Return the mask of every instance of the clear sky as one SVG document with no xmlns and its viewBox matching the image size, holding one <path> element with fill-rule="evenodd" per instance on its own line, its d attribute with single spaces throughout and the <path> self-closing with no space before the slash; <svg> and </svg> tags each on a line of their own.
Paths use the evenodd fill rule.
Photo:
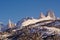
<svg viewBox="0 0 60 40">
<path fill-rule="evenodd" d="M 40 14 L 40 12 L 44 12 L 42 13 L 46 14 L 47 10 L 51 9 L 56 13 L 54 14 L 58 17 L 60 17 L 60 0 L 0 0 L 0 22 L 7 23 L 10 18 L 13 22 L 17 22 L 23 18 L 28 16 L 31 17 L 38 18 Z"/>
</svg>

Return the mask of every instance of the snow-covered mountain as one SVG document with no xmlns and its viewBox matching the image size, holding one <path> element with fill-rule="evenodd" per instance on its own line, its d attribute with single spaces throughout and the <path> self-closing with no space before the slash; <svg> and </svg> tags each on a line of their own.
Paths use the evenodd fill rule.
<svg viewBox="0 0 60 40">
<path fill-rule="evenodd" d="M 35 19 L 35 18 L 29 18 L 29 17 L 22 19 L 21 21 L 18 21 L 17 26 L 20 26 L 20 29 L 24 29 L 26 27 L 26 28 L 31 28 L 31 30 L 29 31 L 33 32 L 37 30 L 34 30 L 34 28 L 36 28 L 41 31 L 40 31 L 42 34 L 41 35 L 44 37 L 50 36 L 49 35 L 55 35 L 55 34 L 60 35 L 60 18 L 57 17 L 54 15 L 54 12 L 50 11 L 47 12 L 47 15 L 45 16 L 45 15 L 43 15 L 43 13 L 41 11 L 40 18 L 39 19 Z M 45 35 L 45 36 L 42 35 Z M 40 28 L 40 29 L 39 29 Z M 29 30 L 29 29 L 28 29 Z M 44 29 L 45 29 L 45 30 Z M 15 30 L 16 31 L 16 30 Z M 32 31 L 31 30 L 32 30 Z"/>
<path fill-rule="evenodd" d="M 56 25 L 56 21 L 60 20 L 59 18 L 55 17 L 54 12 L 50 11 L 48 11 L 46 16 L 42 14 L 44 13 L 41 12 L 40 17 L 39 19 L 31 18 L 30 17 L 24 18 L 20 21 L 18 21 L 17 26 L 18 26 L 22 28 L 25 26 L 34 25 L 34 24 L 38 25 L 36 24 L 43 25 L 47 25 L 47 24 L 55 22 Z"/>
<path fill-rule="evenodd" d="M 41 12 L 40 17 L 37 19 L 32 17 L 26 17 L 26 18 L 21 19 L 20 21 L 17 22 L 16 24 L 15 27 L 12 27 L 12 25 L 10 25 L 11 28 L 7 29 L 5 32 L 7 33 L 2 35 L 2 37 L 4 37 L 10 39 L 10 40 L 15 40 L 16 39 L 17 40 L 17 39 L 20 39 L 20 40 L 22 39 L 23 40 L 23 36 L 25 38 L 27 37 L 27 40 L 31 40 L 29 38 L 33 38 L 34 35 L 38 35 L 39 37 L 38 38 L 40 38 L 41 37 L 43 40 L 44 38 L 51 37 L 51 36 L 55 36 L 56 35 L 60 36 L 60 18 L 57 17 L 54 15 L 54 12 L 50 11 L 48 11 L 46 16 Z M 9 24 L 12 24 L 10 21 Z M 27 36 L 28 36 L 28 37 Z"/>
</svg>

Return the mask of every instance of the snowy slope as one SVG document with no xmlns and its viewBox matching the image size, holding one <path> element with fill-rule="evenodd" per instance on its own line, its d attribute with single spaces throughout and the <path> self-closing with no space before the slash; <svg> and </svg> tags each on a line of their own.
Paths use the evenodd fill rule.
<svg viewBox="0 0 60 40">
<path fill-rule="evenodd" d="M 26 26 L 32 24 L 42 21 L 47 20 L 56 20 L 54 19 L 49 16 L 47 17 L 46 17 L 39 19 L 30 19 L 22 23 L 22 26 Z"/>
<path fill-rule="evenodd" d="M 55 32 L 55 33 L 60 35 L 60 29 L 59 28 L 51 27 L 43 27 L 50 30 L 48 31 L 54 32 Z"/>
</svg>

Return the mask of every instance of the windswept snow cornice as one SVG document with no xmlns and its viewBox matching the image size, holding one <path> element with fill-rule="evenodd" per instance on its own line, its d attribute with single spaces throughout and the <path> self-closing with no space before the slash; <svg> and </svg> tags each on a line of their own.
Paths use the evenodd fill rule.
<svg viewBox="0 0 60 40">
<path fill-rule="evenodd" d="M 39 19 L 30 19 L 22 23 L 22 26 L 26 26 L 32 24 L 39 22 L 46 20 L 56 20 L 54 19 L 49 16 L 47 17 L 46 17 Z"/>
</svg>

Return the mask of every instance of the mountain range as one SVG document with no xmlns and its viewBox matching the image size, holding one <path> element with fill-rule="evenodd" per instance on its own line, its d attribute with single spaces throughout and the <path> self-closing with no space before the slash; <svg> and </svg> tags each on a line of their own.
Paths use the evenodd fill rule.
<svg viewBox="0 0 60 40">
<path fill-rule="evenodd" d="M 38 18 L 29 17 L 23 18 L 15 24 L 16 23 L 14 23 L 9 20 L 8 24 L 6 25 L 0 23 L 0 36 L 1 40 L 57 40 L 58 39 L 59 40 L 60 38 L 60 18 L 56 17 L 54 14 L 54 12 L 49 10 L 47 13 L 47 15 L 44 15 L 42 11 L 40 14 L 40 17 Z"/>
</svg>

